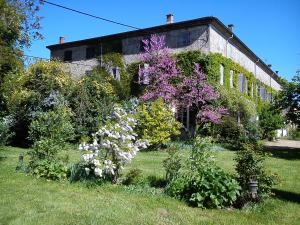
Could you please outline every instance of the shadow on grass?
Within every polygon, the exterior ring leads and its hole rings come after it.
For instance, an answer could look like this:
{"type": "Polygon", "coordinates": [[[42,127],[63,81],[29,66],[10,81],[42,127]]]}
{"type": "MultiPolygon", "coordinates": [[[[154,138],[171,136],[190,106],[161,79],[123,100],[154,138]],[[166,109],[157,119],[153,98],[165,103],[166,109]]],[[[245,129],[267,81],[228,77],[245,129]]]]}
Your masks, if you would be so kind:
{"type": "Polygon", "coordinates": [[[292,202],[300,204],[300,194],[295,193],[281,190],[275,189],[272,190],[275,195],[275,198],[277,198],[281,200],[292,202]]]}
{"type": "Polygon", "coordinates": [[[300,145],[299,148],[290,147],[286,146],[265,146],[265,151],[272,153],[273,156],[277,158],[280,158],[290,160],[296,160],[300,159],[300,145]]]}

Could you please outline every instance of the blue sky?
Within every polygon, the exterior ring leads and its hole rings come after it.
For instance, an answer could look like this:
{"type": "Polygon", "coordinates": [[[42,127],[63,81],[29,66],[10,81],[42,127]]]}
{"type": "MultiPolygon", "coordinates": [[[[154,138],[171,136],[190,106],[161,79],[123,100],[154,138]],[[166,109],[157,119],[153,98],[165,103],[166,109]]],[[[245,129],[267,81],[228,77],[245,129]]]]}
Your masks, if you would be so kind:
{"type": "MultiPolygon", "coordinates": [[[[297,69],[300,69],[300,0],[250,0],[246,1],[230,0],[200,0],[196,1],[165,0],[138,1],[134,0],[129,1],[113,0],[108,1],[92,0],[48,0],[52,2],[102,17],[117,21],[137,27],[144,28],[164,24],[166,14],[173,13],[175,22],[187,20],[207,16],[213,16],[217,17],[225,24],[234,24],[234,33],[251,49],[262,59],[268,64],[272,64],[273,71],[278,70],[280,75],[289,80],[295,75],[297,69]]],[[[43,17],[41,33],[44,35],[45,39],[41,41],[35,41],[30,49],[26,50],[26,54],[42,57],[49,58],[50,52],[45,46],[58,43],[59,36],[64,36],[67,41],[71,41],[110,34],[127,31],[131,29],[81,15],[59,8],[46,4],[41,9],[39,15],[43,17]]]]}

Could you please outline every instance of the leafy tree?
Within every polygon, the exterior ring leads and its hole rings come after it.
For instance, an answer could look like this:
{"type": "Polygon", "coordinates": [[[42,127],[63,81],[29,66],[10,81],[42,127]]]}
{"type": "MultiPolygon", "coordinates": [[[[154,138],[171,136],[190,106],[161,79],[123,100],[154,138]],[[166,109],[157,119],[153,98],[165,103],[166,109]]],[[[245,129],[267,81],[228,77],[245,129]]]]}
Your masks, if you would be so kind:
{"type": "Polygon", "coordinates": [[[56,61],[47,62],[43,61],[39,61],[29,67],[27,71],[12,74],[6,77],[2,90],[3,95],[7,103],[7,107],[10,114],[15,119],[14,130],[16,135],[14,144],[21,145],[28,145],[28,129],[31,122],[35,117],[38,112],[45,112],[53,109],[58,105],[67,105],[71,87],[73,86],[73,81],[68,73],[64,71],[62,64],[56,61]]]}
{"type": "Polygon", "coordinates": [[[282,128],[284,125],[284,118],[281,112],[273,105],[266,103],[261,107],[259,115],[259,124],[262,131],[263,138],[267,138],[270,139],[274,138],[276,134],[275,131],[278,129],[282,128]]]}
{"type": "Polygon", "coordinates": [[[298,70],[296,74],[293,78],[291,82],[283,81],[282,84],[282,90],[281,90],[276,98],[276,103],[277,107],[281,109],[286,111],[286,117],[288,121],[293,123],[300,127],[300,70],[298,70]]]}
{"type": "MultiPolygon", "coordinates": [[[[35,0],[0,0],[0,69],[0,90],[2,86],[4,81],[4,77],[11,72],[22,69],[23,65],[22,58],[23,53],[22,50],[25,47],[29,47],[32,40],[37,39],[41,39],[42,35],[39,33],[40,25],[40,21],[41,17],[37,16],[37,12],[40,10],[39,1],[35,0]]],[[[5,108],[5,102],[1,91],[0,94],[0,107],[3,111],[5,108]]]]}

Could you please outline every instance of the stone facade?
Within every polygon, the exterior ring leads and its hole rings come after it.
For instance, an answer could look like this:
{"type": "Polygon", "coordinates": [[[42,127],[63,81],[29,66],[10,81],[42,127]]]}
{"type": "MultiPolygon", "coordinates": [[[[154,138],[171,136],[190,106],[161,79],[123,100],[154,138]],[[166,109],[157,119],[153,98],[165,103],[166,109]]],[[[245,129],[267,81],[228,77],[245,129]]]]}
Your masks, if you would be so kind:
{"type": "Polygon", "coordinates": [[[86,48],[89,46],[84,45],[83,46],[75,47],[60,49],[53,51],[51,51],[51,58],[54,59],[64,60],[64,52],[67,51],[72,51],[72,62],[68,63],[69,62],[65,62],[65,65],[66,71],[70,72],[75,79],[79,79],[90,71],[96,66],[99,65],[99,61],[95,58],[90,59],[86,59],[86,48]]]}
{"type": "MultiPolygon", "coordinates": [[[[199,26],[183,29],[174,30],[167,32],[158,33],[158,35],[164,35],[166,38],[166,44],[170,49],[170,53],[178,53],[183,51],[198,50],[204,53],[208,53],[209,49],[208,26],[199,26]],[[178,41],[177,37],[181,35],[188,35],[189,39],[187,44],[178,45],[178,41]]],[[[139,55],[141,51],[141,41],[148,36],[139,36],[137,37],[127,38],[122,40],[122,50],[126,64],[129,64],[135,61],[139,61],[139,55]]]]}
{"type": "Polygon", "coordinates": [[[242,66],[246,69],[254,74],[256,78],[265,84],[269,86],[270,86],[276,90],[280,90],[281,88],[277,81],[276,81],[266,72],[253,60],[251,59],[242,52],[238,47],[231,43],[230,38],[227,38],[219,32],[218,31],[214,26],[210,26],[209,34],[210,38],[209,47],[210,45],[210,52],[215,53],[219,53],[226,57],[231,59],[242,66]]]}
{"type": "MultiPolygon", "coordinates": [[[[166,39],[166,43],[172,53],[178,53],[183,51],[198,50],[206,54],[210,53],[219,53],[239,64],[249,71],[253,73],[257,79],[276,90],[280,90],[280,84],[272,77],[276,77],[272,71],[263,63],[258,61],[257,58],[251,50],[246,47],[233,33],[229,33],[226,27],[219,21],[215,18],[212,19],[218,21],[214,26],[212,21],[202,25],[192,24],[195,22],[193,21],[180,22],[186,24],[179,27],[175,27],[171,29],[165,29],[161,32],[154,29],[153,31],[149,28],[149,33],[156,33],[160,35],[165,35],[166,39]]],[[[57,58],[63,60],[64,58],[65,51],[72,51],[72,59],[71,63],[66,63],[68,70],[72,73],[75,78],[79,78],[87,73],[100,62],[95,57],[91,59],[86,59],[86,49],[91,46],[85,43],[90,40],[85,41],[78,41],[81,43],[74,46],[70,45],[54,45],[55,48],[51,48],[51,58],[57,58]]],[[[123,54],[126,65],[139,60],[139,55],[141,51],[141,40],[149,37],[149,35],[140,35],[141,32],[135,31],[136,33],[131,32],[128,36],[126,32],[122,37],[122,33],[115,36],[115,41],[119,43],[120,47],[119,52],[123,54]]],[[[99,54],[99,41],[98,44],[93,46],[97,48],[99,54]]],[[[164,26],[170,26],[169,24],[164,26]]]]}

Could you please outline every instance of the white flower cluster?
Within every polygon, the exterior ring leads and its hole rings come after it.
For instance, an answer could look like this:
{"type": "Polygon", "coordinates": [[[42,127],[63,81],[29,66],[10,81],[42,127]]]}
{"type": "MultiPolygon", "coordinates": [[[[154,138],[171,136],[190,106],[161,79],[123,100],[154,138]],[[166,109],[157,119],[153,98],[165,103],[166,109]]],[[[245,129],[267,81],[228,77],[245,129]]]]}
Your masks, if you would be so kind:
{"type": "Polygon", "coordinates": [[[137,134],[135,134],[133,130],[136,125],[136,121],[131,115],[127,114],[125,110],[119,107],[115,107],[114,111],[106,125],[99,129],[94,135],[94,141],[92,144],[88,144],[84,143],[79,146],[79,149],[84,151],[82,157],[87,166],[86,171],[88,175],[93,169],[94,175],[101,177],[110,176],[114,176],[122,167],[126,163],[131,161],[136,155],[139,150],[147,147],[148,144],[147,141],[137,140],[137,134]]]}

